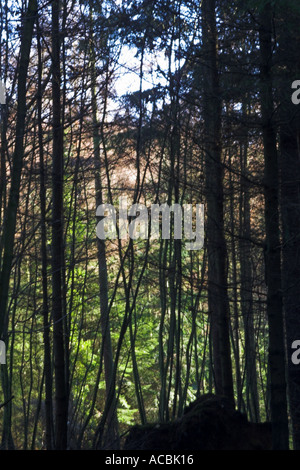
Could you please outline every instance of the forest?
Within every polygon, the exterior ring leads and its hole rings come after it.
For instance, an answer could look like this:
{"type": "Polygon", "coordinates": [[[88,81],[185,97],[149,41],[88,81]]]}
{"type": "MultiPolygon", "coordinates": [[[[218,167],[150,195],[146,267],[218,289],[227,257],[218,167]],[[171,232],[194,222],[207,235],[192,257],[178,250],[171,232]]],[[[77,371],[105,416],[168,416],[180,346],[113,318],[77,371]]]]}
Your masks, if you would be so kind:
{"type": "Polygon", "coordinates": [[[292,0],[1,0],[0,24],[0,449],[11,450],[238,449],[300,450],[300,2],[292,0]]]}

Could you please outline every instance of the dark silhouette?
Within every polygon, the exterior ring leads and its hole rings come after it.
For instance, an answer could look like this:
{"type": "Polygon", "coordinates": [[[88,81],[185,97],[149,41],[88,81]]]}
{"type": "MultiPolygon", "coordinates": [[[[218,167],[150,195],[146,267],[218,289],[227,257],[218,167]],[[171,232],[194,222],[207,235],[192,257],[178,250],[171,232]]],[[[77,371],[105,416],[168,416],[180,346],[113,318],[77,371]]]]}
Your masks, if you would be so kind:
{"type": "Polygon", "coordinates": [[[194,401],[186,408],[182,417],[173,422],[148,424],[144,426],[138,425],[131,428],[124,445],[124,450],[167,450],[171,451],[204,450],[270,450],[272,446],[271,435],[271,423],[253,423],[248,421],[246,416],[235,409],[228,398],[211,394],[206,394],[194,401]]]}

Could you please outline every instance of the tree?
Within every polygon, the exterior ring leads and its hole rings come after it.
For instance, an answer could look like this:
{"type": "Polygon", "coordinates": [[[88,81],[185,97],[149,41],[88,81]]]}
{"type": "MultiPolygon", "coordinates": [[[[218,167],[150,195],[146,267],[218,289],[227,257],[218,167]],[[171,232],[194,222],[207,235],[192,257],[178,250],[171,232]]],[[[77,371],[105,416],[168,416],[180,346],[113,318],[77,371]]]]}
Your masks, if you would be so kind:
{"type": "Polygon", "coordinates": [[[261,74],[261,107],[265,165],[264,180],[266,243],[265,254],[267,294],[267,311],[269,327],[269,354],[270,376],[272,429],[273,449],[288,449],[289,445],[288,438],[288,426],[285,369],[285,357],[283,312],[281,282],[281,259],[279,217],[279,182],[276,131],[273,120],[274,110],[273,102],[272,63],[272,6],[268,2],[262,10],[260,18],[261,25],[260,30],[261,74]]]}
{"type": "Polygon", "coordinates": [[[300,421],[299,398],[300,385],[299,368],[291,359],[293,341],[300,339],[300,325],[299,320],[300,310],[300,271],[299,248],[300,218],[300,176],[299,153],[300,118],[299,107],[292,102],[291,97],[293,91],[291,87],[294,80],[298,80],[300,72],[299,52],[300,38],[298,28],[300,13],[297,2],[290,2],[289,6],[281,2],[275,11],[276,29],[279,44],[276,59],[278,64],[277,79],[277,98],[280,104],[279,111],[280,134],[279,157],[280,179],[280,200],[282,227],[282,287],[285,316],[286,341],[288,372],[288,393],[293,433],[293,445],[296,450],[300,450],[300,421]]]}
{"type": "MultiPolygon", "coordinates": [[[[19,67],[18,74],[18,96],[15,148],[14,149],[10,191],[5,220],[4,219],[3,226],[2,242],[3,252],[1,256],[0,291],[0,338],[7,342],[7,332],[9,319],[7,307],[8,303],[10,274],[12,265],[17,213],[19,201],[20,183],[24,153],[25,117],[26,119],[26,87],[30,53],[33,34],[33,30],[36,19],[37,11],[37,0],[30,0],[24,17],[21,38],[21,46],[19,67]]],[[[9,448],[13,446],[11,431],[11,401],[9,401],[4,411],[4,426],[2,438],[2,444],[4,448],[9,448]]],[[[2,380],[5,402],[9,400],[11,396],[7,366],[2,365],[1,370],[2,380]]]]}
{"type": "MultiPolygon", "coordinates": [[[[113,372],[114,366],[109,315],[110,311],[108,297],[108,279],[105,240],[97,238],[97,250],[99,269],[101,328],[103,347],[103,355],[105,375],[106,391],[106,407],[108,408],[107,419],[107,429],[104,441],[104,446],[111,448],[120,448],[119,440],[117,410],[117,402],[116,391],[113,382],[113,372]]],[[[105,147],[105,139],[103,126],[106,116],[107,101],[109,81],[109,63],[108,38],[102,38],[108,54],[104,68],[105,80],[103,113],[102,122],[98,121],[97,90],[96,69],[95,38],[93,34],[93,12],[91,7],[90,14],[90,58],[91,80],[92,111],[93,123],[93,142],[95,169],[95,177],[96,203],[97,207],[104,203],[104,199],[102,185],[102,171],[103,163],[101,160],[101,147],[105,147]]]]}
{"type": "Polygon", "coordinates": [[[226,275],[227,251],[224,232],[223,195],[222,176],[223,172],[221,156],[222,151],[221,142],[221,102],[218,68],[217,38],[215,4],[215,0],[204,0],[202,6],[203,64],[203,104],[204,130],[205,170],[206,185],[207,219],[208,283],[208,296],[212,335],[215,385],[217,393],[226,395],[229,399],[234,400],[229,332],[229,317],[230,313],[227,292],[227,279],[226,275]]]}
{"type": "MultiPolygon", "coordinates": [[[[248,429],[270,429],[259,421],[273,421],[273,448],[287,448],[285,353],[288,361],[288,398],[295,449],[299,447],[298,366],[291,361],[292,345],[298,338],[299,270],[298,266],[299,224],[299,167],[298,163],[299,109],[290,99],[299,73],[297,22],[300,14],[296,2],[250,0],[225,3],[216,0],[188,1],[108,0],[104,3],[55,1],[44,4],[37,22],[37,37],[25,46],[25,32],[34,27],[37,16],[26,11],[34,6],[33,0],[3,1],[0,8],[0,72],[7,85],[7,103],[1,107],[0,190],[1,217],[0,230],[0,304],[6,308],[0,312],[1,336],[8,346],[7,365],[1,365],[4,390],[0,415],[3,419],[4,446],[20,449],[88,449],[119,448],[130,425],[140,422],[143,426],[158,420],[168,429],[168,421],[183,417],[186,405],[207,392],[223,394],[253,421],[248,429]],[[126,196],[130,202],[147,206],[149,233],[152,219],[150,204],[179,204],[182,208],[182,240],[174,238],[176,218],[171,213],[169,238],[165,240],[159,223],[159,238],[102,240],[97,237],[96,206],[108,202],[118,208],[119,196],[126,196]],[[204,248],[188,251],[184,220],[185,204],[205,203],[204,248]],[[118,92],[126,84],[128,92],[122,97],[118,92]]],[[[138,212],[127,220],[133,225],[138,212]]]]}
{"type": "Polygon", "coordinates": [[[67,424],[68,416],[68,404],[66,374],[65,351],[68,346],[65,342],[64,319],[63,279],[64,261],[63,213],[63,178],[64,158],[63,135],[61,112],[61,100],[60,47],[61,43],[60,38],[60,0],[54,0],[52,3],[52,90],[53,112],[53,139],[52,172],[52,284],[52,309],[53,331],[53,340],[55,383],[55,449],[59,450],[63,450],[67,448],[67,436],[68,428],[67,424]]]}

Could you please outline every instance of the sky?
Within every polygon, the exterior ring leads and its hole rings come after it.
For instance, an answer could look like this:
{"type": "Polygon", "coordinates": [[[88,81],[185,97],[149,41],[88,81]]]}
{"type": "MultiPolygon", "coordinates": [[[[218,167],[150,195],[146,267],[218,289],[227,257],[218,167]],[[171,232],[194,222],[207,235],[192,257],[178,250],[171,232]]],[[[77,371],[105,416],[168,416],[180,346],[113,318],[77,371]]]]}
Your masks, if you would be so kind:
{"type": "MultiPolygon", "coordinates": [[[[133,92],[139,90],[140,86],[140,58],[135,56],[135,50],[127,46],[123,46],[119,60],[118,70],[119,76],[115,84],[115,87],[118,97],[129,92],[133,92]]],[[[166,81],[161,74],[158,77],[157,68],[158,65],[161,69],[166,69],[167,63],[164,52],[146,53],[144,60],[144,76],[142,85],[144,90],[151,88],[160,82],[162,85],[166,85],[166,81]]]]}

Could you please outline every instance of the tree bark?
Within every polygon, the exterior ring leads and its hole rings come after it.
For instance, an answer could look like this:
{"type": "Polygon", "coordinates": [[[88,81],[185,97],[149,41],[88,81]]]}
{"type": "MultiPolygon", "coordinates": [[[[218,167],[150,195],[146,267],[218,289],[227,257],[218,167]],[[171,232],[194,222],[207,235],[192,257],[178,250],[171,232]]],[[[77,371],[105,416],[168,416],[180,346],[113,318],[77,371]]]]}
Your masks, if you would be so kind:
{"type": "Polygon", "coordinates": [[[47,274],[47,263],[48,265],[47,248],[46,217],[46,197],[45,174],[44,160],[43,139],[42,116],[42,67],[41,36],[38,23],[37,27],[38,35],[37,33],[39,66],[38,77],[38,134],[39,146],[40,168],[40,195],[41,217],[41,261],[42,265],[41,269],[43,300],[43,325],[44,329],[43,333],[44,343],[44,365],[45,387],[45,403],[46,425],[46,446],[47,450],[53,450],[53,393],[52,374],[51,353],[50,332],[49,309],[48,283],[47,274]]]}
{"type": "Polygon", "coordinates": [[[300,450],[300,409],[299,405],[300,383],[300,366],[292,362],[291,357],[293,352],[292,345],[294,341],[300,339],[300,253],[299,249],[300,233],[300,152],[299,148],[300,136],[300,106],[293,103],[291,99],[293,91],[291,87],[293,80],[300,80],[300,63],[299,54],[300,42],[299,25],[300,17],[297,4],[293,9],[292,3],[283,7],[280,12],[280,23],[277,30],[279,46],[279,63],[281,67],[279,80],[280,106],[280,165],[281,187],[280,195],[283,245],[282,252],[282,272],[283,300],[285,315],[286,339],[288,366],[288,393],[293,435],[293,446],[294,450],[300,450]]]}
{"type": "MultiPolygon", "coordinates": [[[[16,136],[12,167],[11,184],[8,204],[3,223],[3,233],[2,237],[3,255],[1,262],[0,287],[0,339],[7,342],[8,314],[7,309],[9,290],[9,285],[13,256],[17,213],[19,202],[21,174],[22,170],[24,153],[24,143],[26,108],[26,87],[30,54],[34,24],[36,20],[37,10],[37,0],[29,0],[27,11],[23,19],[23,25],[21,35],[21,43],[20,58],[18,74],[18,96],[16,124],[16,136]]],[[[13,443],[11,433],[11,402],[10,400],[4,410],[4,414],[2,444],[3,448],[9,448],[13,447],[13,443]]],[[[11,395],[10,386],[10,381],[8,377],[8,365],[4,363],[1,367],[2,381],[5,401],[9,400],[11,395]]]]}
{"type": "MultiPolygon", "coordinates": [[[[248,135],[244,136],[240,144],[240,160],[241,178],[240,183],[241,187],[240,198],[240,238],[239,245],[240,256],[241,304],[245,341],[245,363],[246,385],[246,393],[247,407],[251,421],[260,422],[259,401],[257,383],[257,375],[256,364],[257,360],[255,340],[254,323],[253,296],[253,276],[251,262],[251,246],[250,242],[251,234],[250,217],[251,219],[250,208],[250,191],[248,177],[248,135]]],[[[246,104],[244,101],[243,106],[243,112],[246,117],[246,104]]]]}
{"type": "Polygon", "coordinates": [[[227,249],[224,231],[223,196],[223,169],[221,159],[221,110],[222,102],[220,94],[217,59],[217,37],[215,7],[215,0],[204,0],[202,4],[202,29],[204,60],[204,71],[203,78],[204,86],[203,95],[204,135],[206,192],[207,210],[207,230],[208,272],[209,308],[211,319],[213,354],[216,392],[227,396],[230,400],[234,401],[230,342],[229,333],[229,306],[227,288],[227,249]]]}
{"type": "MultiPolygon", "coordinates": [[[[113,380],[113,376],[114,364],[111,337],[109,313],[108,290],[108,279],[105,240],[97,238],[97,251],[99,271],[100,301],[101,329],[103,345],[103,351],[104,367],[106,390],[106,397],[108,409],[107,418],[107,429],[104,437],[105,445],[111,448],[118,449],[120,444],[119,439],[117,411],[117,402],[115,389],[110,388],[114,387],[113,380]]],[[[96,73],[96,61],[92,28],[92,14],[90,14],[91,28],[90,32],[91,36],[90,56],[91,76],[92,111],[93,121],[93,142],[95,169],[95,177],[96,201],[97,207],[103,203],[103,193],[101,175],[101,159],[100,150],[101,138],[103,138],[103,127],[99,121],[97,115],[96,73]],[[102,128],[102,132],[99,132],[99,128],[102,128]]],[[[105,103],[103,113],[103,120],[106,113],[106,103],[105,103]]],[[[108,80],[108,74],[106,79],[108,80]]]]}
{"type": "Polygon", "coordinates": [[[261,24],[259,35],[260,41],[261,65],[261,110],[262,118],[265,168],[264,173],[265,223],[266,233],[265,252],[267,295],[267,312],[269,328],[269,361],[272,432],[272,444],[274,450],[283,449],[288,449],[289,443],[286,391],[285,366],[284,330],[281,280],[281,253],[279,219],[279,197],[278,193],[279,187],[278,164],[276,141],[276,133],[273,121],[274,108],[273,104],[272,79],[272,11],[271,4],[267,4],[264,8],[260,18],[261,24]]]}
{"type": "Polygon", "coordinates": [[[59,0],[53,0],[52,5],[52,89],[53,115],[53,145],[52,168],[52,308],[53,330],[53,339],[55,382],[55,446],[56,450],[63,450],[67,448],[67,428],[68,410],[67,389],[65,369],[65,349],[67,346],[64,339],[63,316],[64,309],[63,292],[62,288],[63,284],[64,257],[63,220],[63,136],[61,120],[61,97],[60,88],[61,84],[60,69],[60,35],[59,20],[60,4],[59,0]]]}

